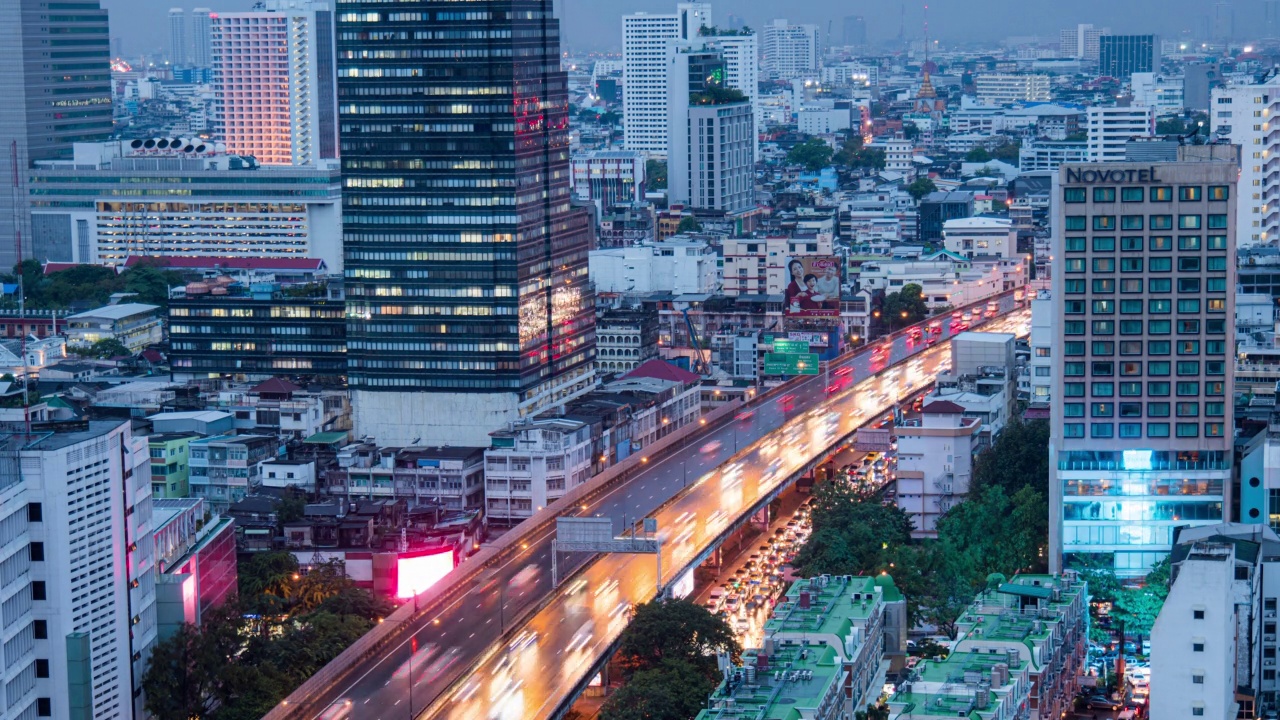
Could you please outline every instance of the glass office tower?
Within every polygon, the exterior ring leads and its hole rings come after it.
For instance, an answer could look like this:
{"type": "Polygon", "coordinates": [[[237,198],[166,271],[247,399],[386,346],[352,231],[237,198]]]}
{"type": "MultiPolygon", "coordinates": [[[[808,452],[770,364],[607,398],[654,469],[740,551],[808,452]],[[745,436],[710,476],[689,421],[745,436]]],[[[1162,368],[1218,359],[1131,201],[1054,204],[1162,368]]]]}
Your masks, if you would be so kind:
{"type": "Polygon", "coordinates": [[[357,432],[385,444],[488,445],[488,434],[520,416],[539,412],[588,389],[592,381],[594,353],[594,303],[586,272],[591,230],[586,212],[571,207],[566,73],[560,69],[559,28],[550,0],[496,0],[472,2],[342,2],[337,11],[339,129],[344,180],[344,248],[348,306],[348,363],[357,432]]]}

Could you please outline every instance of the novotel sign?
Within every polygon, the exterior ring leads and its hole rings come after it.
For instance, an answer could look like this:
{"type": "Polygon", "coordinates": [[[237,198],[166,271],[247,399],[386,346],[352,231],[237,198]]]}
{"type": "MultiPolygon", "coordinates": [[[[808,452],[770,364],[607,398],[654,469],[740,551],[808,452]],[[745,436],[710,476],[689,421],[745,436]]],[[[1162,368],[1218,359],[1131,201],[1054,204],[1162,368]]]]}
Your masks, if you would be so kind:
{"type": "Polygon", "coordinates": [[[1094,183],[1159,182],[1156,172],[1156,167],[1152,166],[1145,169],[1105,169],[1101,170],[1069,168],[1066,171],[1066,181],[1070,183],[1094,183]]]}

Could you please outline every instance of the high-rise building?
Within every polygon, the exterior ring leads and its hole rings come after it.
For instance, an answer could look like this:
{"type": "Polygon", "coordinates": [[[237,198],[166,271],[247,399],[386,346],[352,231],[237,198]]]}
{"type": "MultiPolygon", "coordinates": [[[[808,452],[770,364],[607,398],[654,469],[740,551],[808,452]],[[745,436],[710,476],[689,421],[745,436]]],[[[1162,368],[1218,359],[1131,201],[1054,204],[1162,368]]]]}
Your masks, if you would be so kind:
{"type": "Polygon", "coordinates": [[[669,153],[668,162],[669,199],[673,203],[681,203],[697,208],[738,213],[752,206],[754,186],[754,113],[749,98],[724,83],[724,61],[719,49],[706,43],[675,45],[669,59],[668,74],[669,153]]]}
{"type": "Polygon", "coordinates": [[[1260,82],[1220,87],[1213,90],[1211,96],[1209,129],[1216,136],[1243,148],[1239,186],[1242,192],[1235,207],[1239,246],[1246,247],[1261,244],[1276,244],[1280,237],[1280,179],[1270,170],[1270,165],[1280,152],[1280,139],[1271,126],[1280,111],[1280,78],[1272,72],[1260,82]]]}
{"type": "Polygon", "coordinates": [[[1060,52],[1063,56],[1093,61],[1097,61],[1099,57],[1101,36],[1111,33],[1109,28],[1098,28],[1090,24],[1080,24],[1075,27],[1062,30],[1060,34],[1060,52]]]}
{"type": "Polygon", "coordinates": [[[1154,108],[1140,106],[1128,107],[1093,106],[1087,109],[1087,158],[1089,162],[1115,162],[1125,160],[1125,144],[1131,139],[1137,137],[1151,137],[1154,132],[1154,108]]]}
{"type": "Polygon", "coordinates": [[[1160,69],[1160,38],[1155,35],[1104,35],[1100,38],[1099,51],[1099,74],[1123,80],[1134,73],[1158,73],[1160,69]]]}
{"type": "Polygon", "coordinates": [[[709,46],[718,50],[724,62],[724,84],[743,93],[753,108],[751,130],[753,161],[758,155],[758,119],[754,110],[757,105],[759,85],[758,78],[760,68],[757,36],[743,27],[737,30],[709,31],[699,38],[709,46]]]}
{"type": "Polygon", "coordinates": [[[239,13],[220,13],[212,21],[212,53],[215,97],[228,152],[253,156],[263,165],[304,165],[337,157],[336,67],[334,53],[333,14],[324,0],[271,0],[261,10],[239,13]]]}
{"type": "Polygon", "coordinates": [[[1176,162],[1062,165],[1053,180],[1054,219],[1052,296],[1055,332],[1050,447],[1050,568],[1056,572],[1070,555],[1108,555],[1117,574],[1138,577],[1169,552],[1174,526],[1222,522],[1231,503],[1233,378],[1227,370],[1234,349],[1235,211],[1239,148],[1231,145],[1182,146],[1176,162]]]}
{"type": "Polygon", "coordinates": [[[679,3],[674,14],[637,13],[623,17],[624,88],[623,92],[624,136],[627,149],[660,154],[667,153],[667,132],[666,87],[668,43],[674,41],[691,41],[697,38],[702,27],[712,25],[710,2],[679,3]]]}
{"type": "Polygon", "coordinates": [[[1263,0],[1263,21],[1262,30],[1264,38],[1275,38],[1280,37],[1280,0],[1263,0]]]}
{"type": "Polygon", "coordinates": [[[551,0],[482,0],[460,8],[447,0],[417,0],[390,7],[378,0],[346,3],[338,19],[339,95],[341,99],[344,233],[348,303],[347,358],[357,432],[389,445],[418,444],[488,446],[490,433],[521,415],[537,414],[588,390],[594,379],[594,304],[587,266],[591,229],[586,211],[571,207],[567,79],[560,67],[559,22],[550,15],[551,0]]]}
{"type": "Polygon", "coordinates": [[[154,550],[148,442],[132,436],[129,421],[86,422],[76,427],[28,433],[22,428],[6,428],[0,439],[0,597],[5,611],[0,640],[6,651],[0,674],[6,693],[0,715],[7,720],[47,717],[87,720],[144,718],[141,680],[156,634],[154,550]]]}
{"type": "Polygon", "coordinates": [[[760,68],[782,79],[801,78],[817,71],[820,59],[820,51],[817,26],[808,24],[792,25],[784,19],[776,19],[763,28],[762,35],[760,62],[760,68]]]}
{"type": "Polygon", "coordinates": [[[1228,0],[1220,0],[1214,3],[1213,10],[1212,38],[1215,42],[1224,43],[1230,42],[1235,37],[1234,18],[1234,8],[1228,0]]]}
{"type": "Polygon", "coordinates": [[[33,161],[71,157],[74,142],[103,140],[111,134],[113,121],[107,12],[94,0],[77,1],[74,11],[50,13],[47,3],[36,0],[9,0],[0,4],[0,27],[4,27],[5,40],[0,40],[0,63],[6,70],[0,77],[0,137],[0,175],[8,187],[16,177],[19,186],[0,191],[0,267],[11,267],[17,260],[17,235],[21,234],[24,257],[30,257],[31,220],[26,185],[27,170],[33,161]]]}
{"type": "Polygon", "coordinates": [[[845,45],[858,47],[867,45],[867,28],[864,16],[859,15],[857,16],[845,16],[843,19],[843,41],[845,45]]]}
{"type": "Polygon", "coordinates": [[[186,14],[183,8],[170,8],[169,13],[169,57],[171,66],[186,66],[189,62],[189,42],[186,24],[186,14]]]}
{"type": "Polygon", "coordinates": [[[196,8],[192,10],[191,21],[190,49],[189,58],[190,64],[200,68],[207,68],[212,66],[211,46],[212,21],[212,11],[207,8],[196,8]]]}
{"type": "Polygon", "coordinates": [[[616,151],[598,151],[573,157],[572,166],[574,194],[578,199],[598,203],[604,209],[620,205],[630,205],[643,203],[645,194],[646,164],[644,157],[638,152],[628,150],[616,151]]]}

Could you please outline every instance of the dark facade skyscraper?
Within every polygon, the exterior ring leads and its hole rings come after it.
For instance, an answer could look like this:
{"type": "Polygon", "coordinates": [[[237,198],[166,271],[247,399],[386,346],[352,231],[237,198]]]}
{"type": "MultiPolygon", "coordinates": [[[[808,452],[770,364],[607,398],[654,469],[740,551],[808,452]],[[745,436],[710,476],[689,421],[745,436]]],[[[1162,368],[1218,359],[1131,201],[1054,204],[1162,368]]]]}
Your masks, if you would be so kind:
{"type": "Polygon", "coordinates": [[[867,43],[867,33],[866,22],[863,16],[845,16],[843,19],[843,41],[845,45],[852,46],[865,46],[867,43]]]}
{"type": "Polygon", "coordinates": [[[33,0],[5,0],[0,3],[0,66],[6,69],[0,76],[0,176],[5,186],[0,191],[0,267],[9,268],[15,263],[15,230],[22,233],[25,255],[30,257],[32,231],[24,173],[32,161],[72,157],[73,143],[106,140],[113,130],[108,19],[98,0],[68,0],[54,4],[33,0]],[[21,186],[14,192],[11,179],[16,175],[21,186]]]}
{"type": "Polygon", "coordinates": [[[431,1],[388,3],[373,0],[342,3],[337,14],[338,90],[341,152],[344,180],[344,247],[348,305],[348,363],[357,432],[387,444],[488,445],[488,434],[519,416],[539,412],[588,389],[593,380],[594,316],[586,263],[591,231],[585,212],[571,208],[566,74],[560,68],[559,22],[552,17],[552,0],[431,1]]]}
{"type": "Polygon", "coordinates": [[[1127,81],[1132,73],[1160,73],[1160,44],[1159,37],[1155,35],[1102,35],[1099,39],[1099,74],[1127,81]]]}

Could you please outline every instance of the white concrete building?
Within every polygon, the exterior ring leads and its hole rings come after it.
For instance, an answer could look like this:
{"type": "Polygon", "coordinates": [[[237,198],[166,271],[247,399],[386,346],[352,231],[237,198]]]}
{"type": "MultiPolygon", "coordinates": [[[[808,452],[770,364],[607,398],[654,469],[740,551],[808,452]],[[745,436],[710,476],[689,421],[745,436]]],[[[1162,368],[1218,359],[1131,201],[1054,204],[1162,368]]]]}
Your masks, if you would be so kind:
{"type": "Polygon", "coordinates": [[[1280,128],[1273,128],[1274,119],[1280,111],[1280,78],[1273,73],[1262,83],[1239,84],[1213,89],[1210,106],[1210,128],[1215,135],[1241,147],[1241,163],[1235,226],[1238,230],[1238,245],[1242,248],[1260,244],[1275,244],[1280,237],[1280,175],[1275,172],[1280,163],[1280,128]]]}
{"type": "Polygon", "coordinates": [[[1053,365],[1052,358],[1055,339],[1053,306],[1050,291],[1040,291],[1035,300],[1031,300],[1032,322],[1029,342],[1031,354],[1028,364],[1030,378],[1028,396],[1027,400],[1031,405],[1047,407],[1052,398],[1054,381],[1052,370],[1053,365]]]}
{"type": "Polygon", "coordinates": [[[737,89],[714,79],[717,73],[723,74],[726,65],[723,51],[713,43],[700,41],[695,43],[670,43],[667,60],[668,166],[668,201],[702,209],[732,212],[748,209],[754,203],[755,113],[749,98],[730,100],[716,94],[726,89],[737,89]]]}
{"type": "Polygon", "coordinates": [[[149,454],[146,438],[133,438],[129,421],[87,422],[79,428],[29,436],[7,434],[0,449],[0,607],[4,608],[0,636],[5,661],[0,664],[0,683],[6,690],[0,706],[0,719],[21,720],[38,717],[125,720],[146,716],[140,682],[156,637],[155,568],[149,454]]]}
{"type": "Polygon", "coordinates": [[[797,114],[797,126],[800,133],[808,135],[822,135],[833,134],[851,128],[852,114],[850,108],[803,108],[797,114]]]}
{"type": "Polygon", "coordinates": [[[765,72],[782,79],[790,79],[808,76],[816,72],[821,58],[818,26],[809,24],[793,25],[784,19],[776,19],[763,27],[760,60],[760,66],[765,72]]]}
{"type": "Polygon", "coordinates": [[[1060,34],[1060,52],[1062,56],[1098,62],[1100,54],[1100,39],[1102,35],[1111,34],[1110,28],[1100,27],[1095,27],[1091,24],[1079,24],[1075,27],[1062,30],[1060,34]]]}
{"type": "Polygon", "coordinates": [[[722,243],[723,263],[723,292],[727,295],[782,294],[789,280],[786,265],[790,258],[799,255],[828,256],[834,254],[834,236],[830,233],[818,233],[809,237],[725,238],[722,243]]]}
{"type": "Polygon", "coordinates": [[[1003,274],[998,265],[986,265],[979,267],[963,259],[946,254],[937,254],[918,260],[879,260],[864,262],[858,277],[860,289],[895,292],[907,284],[920,284],[926,303],[932,308],[944,306],[957,307],[999,294],[1004,288],[1003,274]]]}
{"type": "Polygon", "coordinates": [[[668,42],[677,40],[690,41],[697,39],[701,26],[712,26],[710,2],[679,3],[674,14],[635,13],[622,18],[623,46],[623,104],[625,144],[628,149],[663,155],[667,152],[668,135],[667,92],[667,64],[668,42]]]}
{"type": "Polygon", "coordinates": [[[589,273],[598,293],[633,293],[640,294],[653,292],[694,293],[711,293],[719,291],[720,283],[716,251],[703,241],[677,236],[661,242],[645,242],[636,246],[592,250],[589,257],[589,273]]]}
{"type": "Polygon", "coordinates": [[[68,316],[66,328],[68,347],[84,349],[101,340],[112,339],[118,340],[132,353],[138,352],[150,345],[162,342],[164,334],[161,321],[158,315],[159,306],[140,303],[122,303],[68,316]]]}
{"type": "Polygon", "coordinates": [[[619,151],[600,151],[574,156],[572,160],[572,185],[575,197],[581,200],[599,203],[602,208],[643,202],[646,182],[646,161],[642,154],[633,150],[619,151]]]}
{"type": "Polygon", "coordinates": [[[316,492],[316,470],[314,461],[292,460],[278,458],[262,462],[260,470],[260,475],[263,487],[281,488],[292,487],[299,487],[310,493],[316,492]]]}
{"type": "Polygon", "coordinates": [[[332,10],[324,0],[268,0],[261,11],[219,13],[212,17],[212,53],[214,84],[223,136],[229,152],[254,156],[263,165],[308,165],[338,157],[336,74],[332,10]]]}
{"type": "Polygon", "coordinates": [[[1023,173],[1038,171],[1052,171],[1062,164],[1067,163],[1086,162],[1088,153],[1087,142],[1060,140],[1037,140],[1025,140],[1019,148],[1019,170],[1023,173]]]}
{"type": "Polygon", "coordinates": [[[898,507],[911,516],[915,527],[911,536],[919,538],[937,538],[937,519],[966,498],[972,473],[973,454],[978,446],[978,436],[982,425],[978,417],[964,417],[965,408],[947,400],[936,400],[923,406],[920,419],[894,428],[898,438],[897,493],[896,500],[898,507]]]}
{"type": "Polygon", "coordinates": [[[993,106],[1011,105],[1024,102],[1048,102],[1051,98],[1049,75],[1034,74],[986,73],[975,76],[976,96],[981,105],[993,106]]]}
{"type": "Polygon", "coordinates": [[[1133,104],[1152,108],[1157,116],[1173,113],[1180,113],[1185,107],[1183,76],[1171,77],[1149,72],[1131,74],[1130,86],[1133,94],[1133,104]]]}
{"type": "Polygon", "coordinates": [[[1154,110],[1150,107],[1108,107],[1092,106],[1087,109],[1087,162],[1121,162],[1125,160],[1125,145],[1130,139],[1138,137],[1151,137],[1154,133],[1154,110]]]}
{"type": "Polygon", "coordinates": [[[885,172],[909,174],[914,173],[914,146],[911,141],[900,138],[878,138],[867,146],[885,151],[885,172]]]}
{"type": "Polygon", "coordinates": [[[491,447],[485,451],[485,513],[490,522],[515,524],[531,516],[590,478],[593,458],[591,426],[578,420],[552,418],[548,419],[524,419],[490,435],[492,439],[491,447]]]}
{"type": "Polygon", "coordinates": [[[971,259],[977,256],[995,256],[1007,259],[1017,257],[1017,233],[1010,220],[1002,218],[980,217],[949,219],[943,223],[944,246],[946,250],[971,259]]]}

